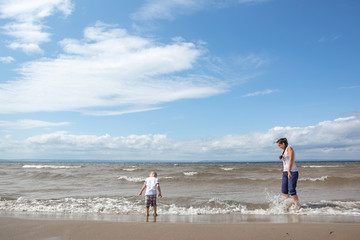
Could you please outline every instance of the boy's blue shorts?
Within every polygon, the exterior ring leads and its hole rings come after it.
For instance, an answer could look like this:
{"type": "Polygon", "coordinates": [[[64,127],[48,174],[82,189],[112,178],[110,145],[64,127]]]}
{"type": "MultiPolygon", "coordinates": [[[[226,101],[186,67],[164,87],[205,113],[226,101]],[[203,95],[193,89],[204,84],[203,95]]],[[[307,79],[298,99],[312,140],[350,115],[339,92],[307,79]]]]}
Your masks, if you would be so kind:
{"type": "Polygon", "coordinates": [[[296,189],[298,177],[299,175],[297,171],[295,172],[291,172],[291,176],[292,177],[288,178],[288,172],[283,172],[282,183],[282,193],[285,194],[296,195],[296,189]]]}

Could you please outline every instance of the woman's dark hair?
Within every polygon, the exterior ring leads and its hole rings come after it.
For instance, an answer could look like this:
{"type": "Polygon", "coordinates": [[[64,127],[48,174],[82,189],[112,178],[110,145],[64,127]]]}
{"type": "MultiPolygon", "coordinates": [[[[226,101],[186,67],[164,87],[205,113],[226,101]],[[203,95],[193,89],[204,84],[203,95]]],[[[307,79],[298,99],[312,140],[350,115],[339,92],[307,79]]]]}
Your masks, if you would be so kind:
{"type": "Polygon", "coordinates": [[[281,138],[277,140],[276,143],[285,144],[285,147],[280,157],[280,160],[282,158],[288,145],[288,142],[286,138],[281,138]]]}

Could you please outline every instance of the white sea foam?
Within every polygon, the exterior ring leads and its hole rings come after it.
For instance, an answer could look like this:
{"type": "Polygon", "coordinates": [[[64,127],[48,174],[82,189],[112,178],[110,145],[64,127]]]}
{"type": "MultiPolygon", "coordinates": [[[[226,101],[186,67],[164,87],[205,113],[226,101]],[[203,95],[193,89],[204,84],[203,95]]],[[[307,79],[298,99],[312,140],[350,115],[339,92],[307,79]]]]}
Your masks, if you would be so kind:
{"type": "Polygon", "coordinates": [[[183,174],[187,176],[191,176],[196,175],[199,173],[197,172],[184,172],[183,174]]]}
{"type": "Polygon", "coordinates": [[[222,167],[221,169],[225,171],[231,171],[235,168],[228,168],[222,167]]]}
{"type": "MultiPolygon", "coordinates": [[[[351,216],[360,216],[360,201],[330,201],[322,200],[318,203],[308,203],[302,204],[300,209],[296,209],[291,198],[284,200],[282,195],[272,195],[268,194],[267,197],[270,204],[267,209],[259,209],[251,210],[249,214],[274,215],[284,214],[305,215],[328,215],[351,216]]],[[[243,214],[247,214],[245,211],[243,214]]]]}
{"type": "Polygon", "coordinates": [[[52,169],[74,169],[83,167],[81,166],[69,166],[53,165],[23,165],[22,168],[30,168],[41,169],[45,168],[52,169]]]}
{"type": "Polygon", "coordinates": [[[131,182],[139,183],[140,182],[144,182],[145,178],[137,177],[136,177],[121,176],[117,179],[121,180],[125,180],[131,182]]]}
{"type": "MultiPolygon", "coordinates": [[[[322,201],[315,203],[305,203],[299,210],[295,209],[291,199],[284,200],[281,195],[274,195],[268,198],[269,204],[265,207],[259,206],[255,208],[250,206],[249,204],[231,201],[224,201],[216,199],[210,199],[192,206],[182,206],[171,203],[166,203],[159,199],[158,208],[158,213],[166,215],[209,215],[220,214],[263,215],[269,216],[274,215],[322,215],[345,216],[360,216],[360,201],[322,201]]],[[[46,213],[80,213],[103,214],[143,214],[144,210],[144,202],[143,198],[127,197],[96,197],[94,198],[68,198],[60,199],[40,200],[20,198],[16,200],[0,201],[0,211],[24,212],[33,213],[37,212],[46,213]]]]}
{"type": "Polygon", "coordinates": [[[236,206],[232,206],[228,209],[216,208],[208,206],[198,207],[193,206],[187,207],[178,206],[174,204],[172,204],[159,208],[158,212],[161,214],[172,215],[205,215],[226,214],[240,214],[242,211],[243,207],[240,205],[236,206]]]}
{"type": "Polygon", "coordinates": [[[328,176],[321,176],[323,177],[315,178],[301,178],[298,180],[303,181],[314,181],[312,182],[319,181],[324,181],[328,180],[328,176]]]}
{"type": "Polygon", "coordinates": [[[159,180],[164,179],[174,179],[174,177],[159,177],[159,180]]]}
{"type": "Polygon", "coordinates": [[[339,165],[332,165],[328,166],[324,165],[306,165],[301,167],[306,168],[333,168],[342,167],[339,165]]]}
{"type": "Polygon", "coordinates": [[[13,201],[0,201],[0,210],[12,211],[17,212],[28,212],[57,213],[93,213],[116,214],[136,214],[143,210],[143,205],[141,204],[141,200],[131,200],[123,198],[87,198],[85,199],[69,198],[54,200],[32,200],[20,198],[13,201]]]}
{"type": "Polygon", "coordinates": [[[126,168],[122,170],[127,171],[131,172],[136,170],[136,168],[126,168]]]}

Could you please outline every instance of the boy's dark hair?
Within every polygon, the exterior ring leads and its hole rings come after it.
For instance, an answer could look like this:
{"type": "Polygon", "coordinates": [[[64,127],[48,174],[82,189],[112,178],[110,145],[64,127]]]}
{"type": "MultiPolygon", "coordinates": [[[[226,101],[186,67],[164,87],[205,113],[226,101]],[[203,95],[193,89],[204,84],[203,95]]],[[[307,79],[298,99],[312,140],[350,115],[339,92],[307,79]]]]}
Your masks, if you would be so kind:
{"type": "Polygon", "coordinates": [[[285,148],[282,153],[280,157],[280,160],[282,158],[288,145],[288,142],[286,138],[281,138],[277,140],[276,143],[285,144],[285,148]]]}

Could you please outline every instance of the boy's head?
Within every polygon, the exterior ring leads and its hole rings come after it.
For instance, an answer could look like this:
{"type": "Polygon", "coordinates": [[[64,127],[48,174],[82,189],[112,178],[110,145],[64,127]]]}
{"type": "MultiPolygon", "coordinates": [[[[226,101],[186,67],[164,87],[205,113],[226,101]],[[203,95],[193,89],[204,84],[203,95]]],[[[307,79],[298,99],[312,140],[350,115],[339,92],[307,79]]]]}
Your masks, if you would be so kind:
{"type": "Polygon", "coordinates": [[[157,177],[157,173],[154,171],[152,172],[151,172],[149,176],[151,177],[155,177],[156,178],[157,177]]]}

